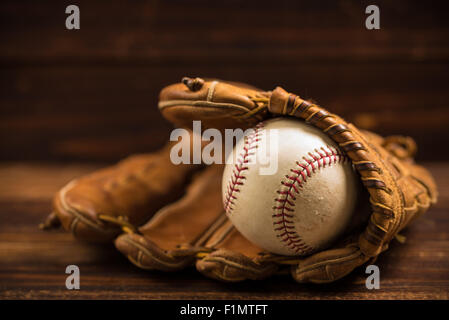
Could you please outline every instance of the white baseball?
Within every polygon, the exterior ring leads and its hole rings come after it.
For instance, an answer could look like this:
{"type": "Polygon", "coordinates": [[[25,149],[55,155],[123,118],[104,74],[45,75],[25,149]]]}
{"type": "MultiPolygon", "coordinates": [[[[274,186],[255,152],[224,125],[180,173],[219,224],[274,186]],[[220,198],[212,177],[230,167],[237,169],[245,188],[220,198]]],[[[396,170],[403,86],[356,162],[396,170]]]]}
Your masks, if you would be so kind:
{"type": "Polygon", "coordinates": [[[234,225],[247,239],[272,253],[293,256],[310,254],[329,245],[344,232],[351,223],[357,198],[358,178],[347,155],[339,149],[338,145],[322,131],[298,119],[276,118],[259,124],[254,128],[254,132],[245,139],[241,139],[228,157],[223,176],[222,185],[224,207],[227,215],[234,225]],[[270,146],[276,140],[278,144],[278,170],[272,175],[261,175],[259,168],[268,164],[261,164],[256,155],[269,154],[270,146]],[[277,139],[268,134],[270,129],[277,129],[277,139]],[[232,161],[233,154],[237,155],[232,161]]]}

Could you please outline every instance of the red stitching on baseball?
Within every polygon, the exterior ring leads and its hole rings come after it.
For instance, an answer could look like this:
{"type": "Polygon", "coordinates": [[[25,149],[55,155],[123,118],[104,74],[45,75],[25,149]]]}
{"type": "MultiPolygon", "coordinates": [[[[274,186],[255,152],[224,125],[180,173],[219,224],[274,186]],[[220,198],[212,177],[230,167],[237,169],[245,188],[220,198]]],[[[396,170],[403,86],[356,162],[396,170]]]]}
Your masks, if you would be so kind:
{"type": "Polygon", "coordinates": [[[307,181],[308,177],[317,170],[336,163],[342,163],[349,161],[348,157],[337,149],[335,150],[329,146],[326,146],[327,150],[323,147],[320,147],[324,154],[315,148],[315,154],[309,152],[308,154],[312,159],[303,156],[304,163],[296,162],[298,168],[289,170],[295,175],[285,175],[289,182],[281,181],[281,184],[289,188],[288,190],[280,190],[276,193],[280,194],[274,201],[280,204],[272,208],[278,212],[272,215],[273,221],[273,225],[276,226],[274,230],[278,232],[277,237],[289,248],[297,253],[308,254],[313,248],[305,243],[294,229],[294,222],[289,219],[293,218],[293,214],[286,212],[293,212],[296,198],[293,193],[299,194],[300,190],[307,181]]]}
{"type": "Polygon", "coordinates": [[[246,178],[243,174],[244,171],[248,170],[248,167],[243,165],[249,162],[249,156],[255,154],[250,152],[252,150],[256,148],[259,141],[260,134],[264,124],[263,122],[259,122],[255,127],[253,132],[248,136],[244,142],[243,152],[240,153],[232,173],[231,178],[228,183],[226,193],[225,192],[224,208],[226,213],[229,214],[231,213],[233,209],[232,205],[234,204],[234,200],[238,198],[234,194],[241,191],[236,186],[241,186],[245,183],[240,180],[245,180],[246,178]]]}

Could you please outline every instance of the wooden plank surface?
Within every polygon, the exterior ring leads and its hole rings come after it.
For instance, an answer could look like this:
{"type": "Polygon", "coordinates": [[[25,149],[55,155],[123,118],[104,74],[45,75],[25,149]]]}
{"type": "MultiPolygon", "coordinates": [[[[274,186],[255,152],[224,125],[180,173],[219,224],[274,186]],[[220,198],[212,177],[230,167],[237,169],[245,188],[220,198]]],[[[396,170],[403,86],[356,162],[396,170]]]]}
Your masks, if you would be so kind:
{"type": "Polygon", "coordinates": [[[393,241],[389,250],[380,256],[376,263],[380,268],[380,290],[366,290],[364,269],[360,268],[349,276],[335,283],[327,285],[306,285],[295,283],[289,275],[279,275],[264,281],[247,281],[235,284],[221,283],[204,277],[192,268],[182,272],[170,273],[143,271],[134,266],[111,245],[94,245],[81,243],[73,239],[71,235],[59,230],[48,232],[40,231],[37,226],[51,209],[51,196],[70,179],[101,167],[99,164],[80,164],[62,165],[39,163],[5,163],[0,166],[0,255],[0,299],[449,299],[449,163],[430,163],[426,164],[436,178],[440,194],[438,203],[404,232],[408,242],[401,244],[393,241]],[[81,273],[81,289],[76,292],[65,289],[65,267],[70,264],[79,265],[81,273]]]}
{"type": "Polygon", "coordinates": [[[369,31],[365,28],[365,8],[372,2],[343,0],[307,1],[273,1],[269,0],[221,1],[194,0],[188,1],[77,1],[81,11],[81,29],[73,32],[65,29],[65,3],[56,1],[2,0],[0,7],[0,161],[114,161],[130,153],[154,150],[166,140],[171,126],[162,119],[156,107],[159,92],[164,86],[178,81],[184,76],[201,76],[246,82],[270,91],[278,85],[307,98],[312,98],[325,107],[362,127],[384,134],[402,134],[414,136],[420,148],[417,159],[429,161],[449,159],[449,149],[441,147],[449,144],[449,24],[446,1],[375,1],[381,12],[381,30],[369,31]]]}
{"type": "Polygon", "coordinates": [[[37,4],[33,1],[16,1],[6,0],[2,3],[0,15],[4,27],[1,31],[5,41],[0,44],[0,58],[20,62],[42,60],[52,64],[68,61],[80,62],[104,60],[108,62],[134,61],[183,62],[199,61],[209,63],[221,60],[243,63],[254,62],[296,62],[305,60],[319,62],[324,60],[367,61],[378,59],[386,61],[397,60],[418,60],[447,59],[449,54],[446,37],[449,24],[445,15],[446,1],[412,2],[404,0],[392,2],[387,0],[375,1],[381,12],[381,30],[369,33],[365,27],[365,8],[371,3],[367,1],[325,0],[318,3],[286,0],[278,1],[260,0],[238,1],[209,1],[205,0],[179,1],[136,1],[132,3],[121,0],[109,1],[107,5],[100,1],[77,0],[81,15],[81,29],[74,32],[68,32],[65,28],[65,3],[48,1],[37,4]]]}
{"type": "MultiPolygon", "coordinates": [[[[94,66],[86,68],[72,67],[51,69],[40,67],[29,67],[6,69],[3,74],[6,81],[0,83],[5,92],[0,96],[2,114],[0,118],[1,156],[2,160],[115,160],[130,153],[143,152],[156,149],[169,137],[171,125],[162,118],[157,108],[157,94],[163,85],[179,81],[183,75],[207,74],[207,68],[166,69],[161,67],[129,68],[107,68],[94,66]]],[[[309,66],[293,68],[282,66],[265,68],[254,71],[248,67],[242,67],[238,71],[251,73],[254,78],[268,77],[270,83],[264,87],[271,89],[278,85],[307,97],[318,97],[318,103],[362,127],[384,134],[398,134],[409,135],[416,139],[419,146],[418,159],[449,159],[449,148],[440,148],[449,142],[449,136],[443,129],[449,127],[448,94],[445,88],[449,82],[449,65],[416,66],[411,70],[410,65],[396,64],[387,68],[382,65],[349,65],[309,66]],[[307,73],[309,78],[295,80],[291,75],[307,73]]],[[[215,69],[215,76],[225,79],[232,79],[232,73],[239,68],[215,69]]]]}

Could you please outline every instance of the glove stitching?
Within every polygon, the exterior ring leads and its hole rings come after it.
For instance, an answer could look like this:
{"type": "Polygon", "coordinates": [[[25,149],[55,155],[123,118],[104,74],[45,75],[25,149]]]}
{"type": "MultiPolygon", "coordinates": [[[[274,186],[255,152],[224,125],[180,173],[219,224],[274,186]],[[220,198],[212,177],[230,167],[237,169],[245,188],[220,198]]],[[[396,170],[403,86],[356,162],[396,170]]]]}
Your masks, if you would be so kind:
{"type": "Polygon", "coordinates": [[[220,263],[228,267],[230,266],[239,269],[251,272],[252,273],[262,274],[268,271],[274,267],[271,265],[269,265],[264,268],[259,268],[260,264],[255,264],[254,261],[250,260],[251,259],[246,259],[249,264],[257,265],[259,267],[251,267],[246,264],[243,264],[239,262],[235,261],[232,260],[227,257],[226,257],[209,256],[202,261],[220,263]]]}
{"type": "MultiPolygon", "coordinates": [[[[204,245],[213,236],[215,232],[225,224],[227,219],[226,218],[225,214],[221,214],[198,238],[198,240],[193,241],[194,244],[198,246],[204,245]]],[[[208,246],[214,247],[213,243],[212,245],[208,246]]]]}
{"type": "Polygon", "coordinates": [[[68,214],[74,217],[70,225],[70,229],[74,235],[79,221],[92,228],[105,234],[110,233],[115,233],[116,231],[108,230],[91,220],[74,208],[69,205],[66,201],[66,195],[69,190],[73,188],[77,180],[73,180],[68,184],[60,191],[59,198],[61,205],[62,209],[68,214]]]}
{"type": "Polygon", "coordinates": [[[149,266],[145,266],[138,261],[142,261],[143,255],[148,257],[154,262],[163,266],[167,266],[171,268],[178,268],[184,265],[186,261],[184,260],[179,260],[168,255],[162,256],[163,260],[159,259],[153,254],[145,247],[133,240],[128,238],[124,238],[123,241],[134,247],[138,249],[137,260],[133,259],[137,264],[136,265],[142,268],[147,269],[153,269],[149,266]],[[142,255],[139,257],[139,253],[142,255]]]}
{"type": "Polygon", "coordinates": [[[235,103],[215,102],[199,100],[195,101],[187,100],[171,100],[159,102],[158,106],[160,110],[162,110],[171,107],[177,107],[180,105],[186,106],[201,107],[208,107],[218,109],[229,109],[241,111],[245,113],[251,111],[249,108],[242,105],[234,104],[235,103]]]}
{"type": "Polygon", "coordinates": [[[301,264],[300,263],[300,268],[297,268],[296,271],[297,274],[301,274],[325,267],[327,267],[333,265],[340,265],[340,264],[349,262],[357,259],[361,257],[363,257],[363,253],[359,250],[355,251],[355,252],[343,257],[333,258],[328,259],[324,261],[320,261],[306,266],[301,266],[301,264]]]}
{"type": "Polygon", "coordinates": [[[207,94],[207,102],[212,101],[215,90],[215,88],[218,83],[218,81],[213,81],[210,86],[207,94]]]}

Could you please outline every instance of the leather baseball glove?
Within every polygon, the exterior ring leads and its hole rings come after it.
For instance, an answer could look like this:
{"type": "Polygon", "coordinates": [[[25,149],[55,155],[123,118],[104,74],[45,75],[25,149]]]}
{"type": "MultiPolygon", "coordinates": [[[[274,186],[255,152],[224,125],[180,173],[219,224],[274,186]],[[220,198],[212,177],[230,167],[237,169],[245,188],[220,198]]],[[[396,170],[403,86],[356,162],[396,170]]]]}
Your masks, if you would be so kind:
{"type": "Polygon", "coordinates": [[[371,213],[368,221],[362,230],[348,235],[333,247],[304,258],[293,259],[259,251],[257,255],[252,251],[243,251],[243,245],[239,248],[223,246],[219,248],[206,244],[213,251],[197,259],[196,266],[200,271],[212,277],[229,281],[267,276],[266,272],[259,271],[271,262],[277,265],[291,264],[291,275],[299,282],[311,282],[320,283],[331,282],[345,276],[357,267],[369,261],[374,261],[379,254],[388,249],[388,245],[394,237],[401,239],[398,233],[416,218],[426,211],[437,198],[437,188],[431,175],[426,169],[414,163],[413,158],[416,151],[416,144],[411,138],[399,136],[382,137],[372,132],[360,130],[340,117],[313,103],[305,100],[278,87],[274,90],[266,92],[244,88],[218,81],[205,81],[200,78],[184,78],[182,82],[165,88],[160,95],[159,107],[164,117],[179,127],[191,127],[191,120],[201,120],[204,127],[211,127],[222,129],[254,126],[260,120],[275,116],[293,117],[317,127],[333,139],[350,158],[368,194],[366,203],[371,213]]]}
{"type": "MultiPolygon", "coordinates": [[[[168,271],[179,270],[195,263],[196,259],[224,246],[232,251],[245,253],[244,259],[256,259],[261,250],[242,237],[227,219],[222,206],[221,193],[222,165],[186,164],[174,165],[169,157],[175,142],[170,142],[157,152],[132,156],[111,167],[105,168],[71,181],[55,194],[53,201],[53,211],[41,225],[41,229],[50,229],[62,226],[80,240],[92,242],[103,242],[114,241],[116,246],[132,263],[144,269],[154,269],[168,271]]],[[[275,263],[254,264],[254,270],[245,277],[252,278],[260,278],[262,273],[270,276],[278,267],[275,263]]],[[[249,92],[258,90],[247,85],[234,83],[235,87],[249,92]]],[[[184,147],[193,154],[193,140],[189,140],[184,147]]]]}
{"type": "Polygon", "coordinates": [[[280,88],[266,92],[244,85],[219,81],[184,78],[183,82],[166,87],[160,94],[159,107],[164,117],[177,126],[191,128],[193,120],[201,120],[203,128],[231,129],[252,127],[262,120],[276,116],[295,117],[319,128],[335,140],[351,159],[366,190],[367,198],[363,197],[358,210],[370,211],[370,218],[362,230],[354,229],[331,248],[302,258],[280,256],[264,251],[244,238],[232,225],[225,215],[222,205],[221,185],[222,165],[173,165],[169,158],[171,144],[154,154],[135,157],[70,183],[55,196],[54,210],[43,227],[55,226],[59,220],[67,230],[71,230],[78,238],[99,241],[114,239],[115,245],[132,263],[144,269],[172,271],[194,264],[199,271],[212,278],[227,281],[240,281],[246,279],[260,279],[289,270],[296,281],[322,283],[334,281],[346,275],[359,266],[376,258],[402,229],[436,202],[437,193],[435,184],[429,172],[412,161],[416,146],[411,138],[396,136],[383,138],[371,132],[359,130],[339,117],[280,88]]]}

